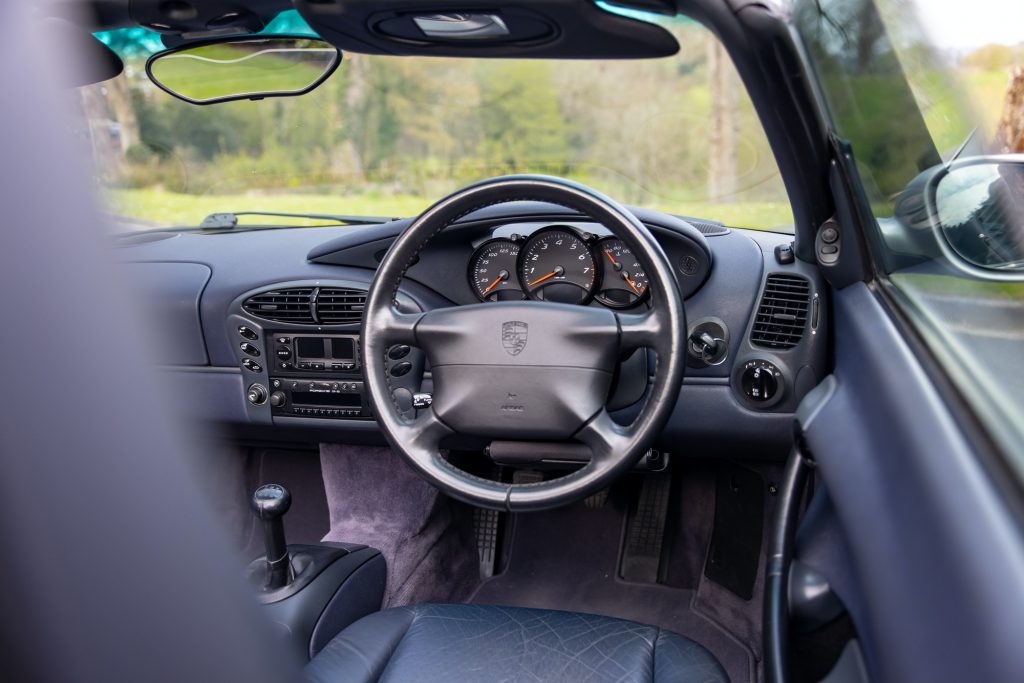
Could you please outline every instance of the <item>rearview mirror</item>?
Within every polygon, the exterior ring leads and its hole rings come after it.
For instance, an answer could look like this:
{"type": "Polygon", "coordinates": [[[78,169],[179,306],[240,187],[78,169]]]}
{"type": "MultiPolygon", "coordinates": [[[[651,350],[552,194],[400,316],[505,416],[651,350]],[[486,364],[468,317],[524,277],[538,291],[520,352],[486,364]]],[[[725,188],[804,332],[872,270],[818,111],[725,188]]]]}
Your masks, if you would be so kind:
{"type": "Polygon", "coordinates": [[[161,89],[184,101],[202,105],[247,99],[256,100],[272,97],[298,96],[309,92],[319,86],[336,70],[342,59],[341,52],[325,41],[305,36],[265,35],[224,38],[182,45],[153,55],[146,64],[147,75],[161,89]]]}
{"type": "Polygon", "coordinates": [[[976,267],[1008,273],[1024,273],[1024,156],[995,156],[965,159],[955,162],[938,174],[932,184],[933,215],[947,243],[960,258],[976,267]]]}

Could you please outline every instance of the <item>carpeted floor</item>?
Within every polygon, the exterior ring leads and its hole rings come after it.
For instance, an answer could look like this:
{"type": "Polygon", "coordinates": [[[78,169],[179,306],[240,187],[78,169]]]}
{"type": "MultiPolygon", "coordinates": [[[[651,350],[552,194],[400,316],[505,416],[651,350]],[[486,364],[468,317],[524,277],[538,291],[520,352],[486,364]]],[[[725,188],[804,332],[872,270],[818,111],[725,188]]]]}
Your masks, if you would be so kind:
{"type": "Polygon", "coordinates": [[[387,562],[389,572],[384,607],[425,602],[460,602],[470,595],[478,583],[478,561],[472,530],[472,509],[453,501],[422,480],[391,449],[323,444],[321,448],[321,464],[330,518],[330,530],[322,540],[361,543],[380,549],[387,562]]]}
{"type": "MultiPolygon", "coordinates": [[[[650,583],[629,583],[619,578],[618,562],[630,491],[628,485],[616,485],[603,508],[591,508],[581,503],[548,512],[516,515],[512,521],[504,571],[481,585],[469,600],[475,603],[547,608],[577,611],[629,619],[674,631],[699,642],[717,657],[734,683],[757,680],[757,664],[754,652],[719,623],[697,608],[697,589],[650,583]]],[[[705,545],[689,550],[700,557],[691,558],[691,564],[702,565],[705,545]]],[[[681,562],[677,546],[674,557],[681,562]]]]}
{"type": "MultiPolygon", "coordinates": [[[[472,526],[474,509],[446,498],[416,476],[391,449],[323,444],[319,451],[256,449],[227,460],[234,464],[215,479],[223,515],[237,532],[248,559],[260,553],[262,544],[248,509],[248,498],[259,483],[280,482],[292,490],[293,507],[285,519],[289,542],[341,541],[367,544],[383,551],[389,571],[384,607],[427,602],[466,602],[571,610],[636,620],[678,632],[706,646],[721,662],[734,683],[760,680],[760,598],[745,600],[705,577],[704,569],[715,516],[716,480],[724,464],[711,462],[681,463],[672,488],[659,583],[630,583],[620,578],[619,565],[630,506],[635,503],[641,478],[633,475],[617,482],[603,505],[591,507],[581,503],[552,511],[506,516],[496,576],[482,582],[472,526]]],[[[766,482],[777,481],[777,466],[755,466],[766,482]]],[[[754,595],[760,596],[764,562],[762,545],[754,595]]],[[[775,500],[766,497],[765,525],[775,500]]]]}

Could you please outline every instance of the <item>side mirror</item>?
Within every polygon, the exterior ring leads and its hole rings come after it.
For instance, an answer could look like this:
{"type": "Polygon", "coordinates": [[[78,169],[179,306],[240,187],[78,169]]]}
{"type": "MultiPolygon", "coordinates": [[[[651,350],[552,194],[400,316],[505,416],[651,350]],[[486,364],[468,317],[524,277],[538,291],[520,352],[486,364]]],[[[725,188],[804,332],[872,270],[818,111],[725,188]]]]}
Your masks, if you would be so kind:
{"type": "Polygon", "coordinates": [[[1024,155],[977,157],[954,161],[932,177],[928,197],[934,222],[948,245],[957,256],[976,268],[1005,273],[1024,273],[1024,155]]]}
{"type": "Polygon", "coordinates": [[[168,93],[189,103],[203,105],[246,99],[257,100],[272,97],[300,96],[311,91],[323,83],[339,66],[343,57],[339,50],[323,40],[306,36],[256,35],[222,38],[183,45],[154,54],[146,63],[146,72],[153,83],[168,93]]]}

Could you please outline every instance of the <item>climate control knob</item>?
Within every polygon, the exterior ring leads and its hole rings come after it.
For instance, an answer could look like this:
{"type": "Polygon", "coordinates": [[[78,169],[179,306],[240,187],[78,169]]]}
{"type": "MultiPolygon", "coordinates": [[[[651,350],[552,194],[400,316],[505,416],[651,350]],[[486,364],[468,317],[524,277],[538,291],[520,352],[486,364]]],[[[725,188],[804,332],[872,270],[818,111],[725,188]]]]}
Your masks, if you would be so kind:
{"type": "Polygon", "coordinates": [[[269,401],[272,407],[283,407],[287,401],[287,397],[285,393],[280,391],[274,391],[270,396],[269,401]]]}

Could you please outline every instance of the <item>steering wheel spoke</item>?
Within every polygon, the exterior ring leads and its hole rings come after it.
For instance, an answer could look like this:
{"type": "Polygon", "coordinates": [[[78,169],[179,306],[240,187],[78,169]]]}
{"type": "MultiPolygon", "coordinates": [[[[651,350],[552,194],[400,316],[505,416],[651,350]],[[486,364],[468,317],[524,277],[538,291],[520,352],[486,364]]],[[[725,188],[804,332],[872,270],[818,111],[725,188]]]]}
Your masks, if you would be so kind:
{"type": "Polygon", "coordinates": [[[618,322],[620,339],[620,349],[625,350],[630,350],[642,347],[654,347],[659,343],[662,332],[662,326],[660,318],[655,311],[650,311],[640,314],[631,314],[617,313],[616,317],[618,322]]]}
{"type": "Polygon", "coordinates": [[[416,326],[423,317],[423,313],[403,313],[391,306],[386,306],[382,310],[372,313],[372,318],[369,322],[368,328],[385,344],[402,343],[412,345],[416,345],[416,326]]]}
{"type": "Polygon", "coordinates": [[[602,409],[596,416],[589,421],[576,433],[575,438],[591,448],[593,466],[600,468],[608,466],[620,460],[624,451],[629,448],[634,436],[629,427],[625,427],[616,423],[606,409],[602,409]]]}
{"type": "Polygon", "coordinates": [[[421,451],[425,457],[432,456],[438,452],[442,440],[454,432],[440,420],[431,408],[427,408],[414,420],[408,422],[404,425],[403,434],[404,439],[410,448],[421,451]]]}

